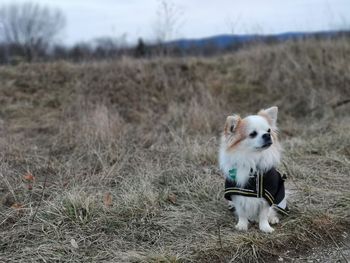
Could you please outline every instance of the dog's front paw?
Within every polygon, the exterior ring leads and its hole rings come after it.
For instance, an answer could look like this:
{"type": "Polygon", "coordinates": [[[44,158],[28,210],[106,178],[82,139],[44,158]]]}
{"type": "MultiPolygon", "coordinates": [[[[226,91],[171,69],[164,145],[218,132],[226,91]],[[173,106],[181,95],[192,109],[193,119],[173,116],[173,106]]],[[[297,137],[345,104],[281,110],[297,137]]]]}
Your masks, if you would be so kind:
{"type": "Polygon", "coordinates": [[[263,232],[267,233],[271,233],[275,230],[268,224],[263,224],[259,225],[260,230],[263,232]]]}
{"type": "Polygon", "coordinates": [[[247,231],[248,229],[248,225],[244,223],[238,222],[235,227],[236,230],[241,231],[247,231]]]}
{"type": "Polygon", "coordinates": [[[268,220],[270,224],[274,224],[272,225],[277,224],[279,223],[279,219],[278,216],[274,215],[272,216],[270,216],[268,220]]]}

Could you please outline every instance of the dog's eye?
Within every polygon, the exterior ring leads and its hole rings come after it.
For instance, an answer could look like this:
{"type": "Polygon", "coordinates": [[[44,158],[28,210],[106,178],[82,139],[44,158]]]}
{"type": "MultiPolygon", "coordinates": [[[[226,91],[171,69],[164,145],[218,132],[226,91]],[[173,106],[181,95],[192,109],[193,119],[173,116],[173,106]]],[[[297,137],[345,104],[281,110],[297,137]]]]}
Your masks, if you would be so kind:
{"type": "Polygon", "coordinates": [[[252,132],[248,135],[252,138],[256,137],[257,136],[257,132],[255,131],[252,132]]]}
{"type": "Polygon", "coordinates": [[[271,129],[268,129],[267,132],[270,133],[271,131],[271,129]]]}

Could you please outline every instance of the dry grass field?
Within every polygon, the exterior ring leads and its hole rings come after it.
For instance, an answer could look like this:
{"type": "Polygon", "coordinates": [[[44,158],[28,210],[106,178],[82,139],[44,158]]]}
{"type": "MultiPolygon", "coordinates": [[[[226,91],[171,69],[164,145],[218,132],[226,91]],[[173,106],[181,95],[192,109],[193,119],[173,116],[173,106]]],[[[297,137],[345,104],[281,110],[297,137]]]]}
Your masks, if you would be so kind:
{"type": "Polygon", "coordinates": [[[341,249],[349,241],[350,227],[350,72],[350,39],[332,40],[309,40],[272,45],[259,44],[233,54],[210,58],[156,58],[150,60],[122,59],[118,61],[77,64],[62,62],[43,64],[24,64],[0,67],[0,262],[244,262],[304,262],[312,252],[320,252],[327,248],[334,250],[336,259],[347,260],[341,249]],[[254,225],[247,233],[237,232],[234,228],[235,221],[223,198],[224,181],[218,168],[217,159],[218,141],[227,115],[237,112],[244,115],[272,105],[279,106],[280,138],[284,147],[283,165],[279,169],[288,175],[291,215],[283,219],[272,234],[262,234],[254,225]]]}

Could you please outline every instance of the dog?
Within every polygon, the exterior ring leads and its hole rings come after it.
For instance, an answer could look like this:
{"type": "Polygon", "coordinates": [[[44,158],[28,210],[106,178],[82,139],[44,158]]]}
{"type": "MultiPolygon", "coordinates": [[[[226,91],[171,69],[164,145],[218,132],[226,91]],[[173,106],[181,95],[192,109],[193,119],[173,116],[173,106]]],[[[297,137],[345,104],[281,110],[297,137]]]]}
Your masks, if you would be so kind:
{"type": "Polygon", "coordinates": [[[219,153],[219,166],[226,178],[225,185],[225,198],[234,206],[238,221],[235,227],[237,230],[246,231],[248,228],[249,221],[254,221],[259,223],[259,229],[266,233],[270,233],[275,230],[269,224],[277,224],[280,219],[277,212],[288,213],[284,185],[284,179],[276,169],[280,162],[282,149],[277,136],[278,130],[276,125],[278,112],[278,108],[275,106],[260,111],[255,115],[251,115],[242,119],[240,116],[235,114],[227,117],[221,141],[219,153]]]}

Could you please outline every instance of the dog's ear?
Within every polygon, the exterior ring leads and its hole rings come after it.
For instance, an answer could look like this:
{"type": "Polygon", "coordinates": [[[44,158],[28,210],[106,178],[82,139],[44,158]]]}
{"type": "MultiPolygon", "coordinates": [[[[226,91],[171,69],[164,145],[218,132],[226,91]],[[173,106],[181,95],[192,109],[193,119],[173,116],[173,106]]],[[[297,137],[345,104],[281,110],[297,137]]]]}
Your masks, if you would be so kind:
{"type": "Polygon", "coordinates": [[[274,106],[267,109],[259,111],[258,115],[259,115],[266,118],[270,124],[271,126],[275,127],[277,122],[278,111],[278,107],[276,106],[274,106]]]}
{"type": "Polygon", "coordinates": [[[232,115],[227,117],[224,129],[224,134],[226,135],[233,134],[235,132],[238,125],[241,120],[241,119],[239,115],[232,115]]]}

